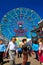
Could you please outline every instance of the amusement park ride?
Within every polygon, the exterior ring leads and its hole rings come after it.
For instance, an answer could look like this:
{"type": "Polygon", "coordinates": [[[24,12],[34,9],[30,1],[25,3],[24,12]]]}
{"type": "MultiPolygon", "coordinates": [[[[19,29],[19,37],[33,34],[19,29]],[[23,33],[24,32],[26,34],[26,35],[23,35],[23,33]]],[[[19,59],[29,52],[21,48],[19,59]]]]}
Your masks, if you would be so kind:
{"type": "MultiPolygon", "coordinates": [[[[11,10],[4,15],[1,21],[0,26],[0,34],[1,34],[6,38],[9,40],[10,40],[12,36],[15,36],[19,38],[20,37],[22,37],[31,38],[32,34],[31,35],[31,30],[35,29],[33,28],[38,28],[38,23],[41,19],[39,15],[37,13],[30,9],[26,8],[18,8],[11,10]]],[[[34,35],[34,34],[33,33],[33,35],[34,35]]]]}
{"type": "Polygon", "coordinates": [[[16,37],[20,37],[18,36],[22,37],[26,37],[26,32],[28,32],[28,30],[27,29],[23,29],[23,23],[25,22],[18,22],[18,29],[14,29],[15,34],[16,32],[16,37]]]}

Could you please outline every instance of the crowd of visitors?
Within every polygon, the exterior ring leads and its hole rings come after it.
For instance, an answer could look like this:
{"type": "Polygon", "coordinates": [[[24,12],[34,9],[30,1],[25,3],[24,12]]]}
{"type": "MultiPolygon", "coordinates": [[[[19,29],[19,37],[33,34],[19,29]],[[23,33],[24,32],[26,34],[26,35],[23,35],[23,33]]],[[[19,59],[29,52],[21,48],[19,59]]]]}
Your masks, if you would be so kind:
{"type": "Polygon", "coordinates": [[[14,55],[17,55],[17,58],[22,57],[23,61],[22,60],[22,65],[26,65],[28,58],[28,54],[31,58],[33,51],[35,53],[36,57],[35,59],[39,61],[40,61],[41,64],[43,64],[43,38],[40,38],[36,40],[33,40],[35,41],[31,43],[33,44],[30,44],[26,41],[28,40],[24,38],[22,41],[21,47],[20,45],[18,46],[16,42],[16,38],[17,37],[13,36],[6,49],[5,43],[4,45],[2,38],[1,40],[0,38],[0,64],[3,65],[3,61],[4,63],[3,59],[3,55],[4,53],[9,54],[10,61],[10,65],[15,65],[15,58],[16,56],[14,55]]]}

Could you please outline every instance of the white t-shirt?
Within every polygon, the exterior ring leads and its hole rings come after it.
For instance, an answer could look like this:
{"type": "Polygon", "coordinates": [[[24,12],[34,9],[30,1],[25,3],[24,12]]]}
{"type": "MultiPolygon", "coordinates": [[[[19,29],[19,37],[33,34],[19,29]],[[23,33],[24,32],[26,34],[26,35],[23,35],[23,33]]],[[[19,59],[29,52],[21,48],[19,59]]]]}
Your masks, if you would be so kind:
{"type": "Polygon", "coordinates": [[[16,50],[17,49],[15,43],[14,44],[11,40],[8,45],[8,49],[11,50],[16,50]]]}
{"type": "Polygon", "coordinates": [[[39,50],[43,50],[43,45],[40,41],[39,46],[39,50]]]}

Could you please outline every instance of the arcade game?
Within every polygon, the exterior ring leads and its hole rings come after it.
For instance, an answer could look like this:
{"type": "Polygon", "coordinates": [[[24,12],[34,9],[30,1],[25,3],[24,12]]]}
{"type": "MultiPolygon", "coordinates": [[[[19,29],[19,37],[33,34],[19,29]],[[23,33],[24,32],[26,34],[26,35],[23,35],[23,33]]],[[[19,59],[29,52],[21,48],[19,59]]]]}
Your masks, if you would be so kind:
{"type": "Polygon", "coordinates": [[[34,11],[28,8],[16,8],[14,9],[13,9],[7,12],[3,17],[1,21],[0,28],[0,34],[1,34],[9,40],[10,40],[12,36],[16,36],[17,40],[19,38],[20,40],[21,36],[23,38],[27,37],[26,38],[30,39],[31,37],[31,32],[30,31],[34,29],[32,28],[38,27],[38,23],[41,19],[39,15],[34,11]]]}

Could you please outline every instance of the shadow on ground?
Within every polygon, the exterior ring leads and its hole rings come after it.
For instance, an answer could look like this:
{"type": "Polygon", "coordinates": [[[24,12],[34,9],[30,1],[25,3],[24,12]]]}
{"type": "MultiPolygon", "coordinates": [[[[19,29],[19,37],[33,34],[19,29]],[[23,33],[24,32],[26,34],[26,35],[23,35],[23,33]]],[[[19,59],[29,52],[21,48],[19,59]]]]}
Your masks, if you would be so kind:
{"type": "Polygon", "coordinates": [[[8,61],[4,61],[3,64],[10,62],[8,61]]]}
{"type": "MultiPolygon", "coordinates": [[[[27,62],[26,65],[30,65],[30,62],[27,62]]],[[[22,65],[20,64],[15,64],[18,65],[22,65]]]]}
{"type": "MultiPolygon", "coordinates": [[[[10,61],[4,61],[3,64],[5,64],[9,62],[10,61]]],[[[27,62],[26,65],[30,65],[30,62],[27,62]]],[[[22,65],[20,62],[19,64],[15,64],[18,65],[22,65]]]]}

